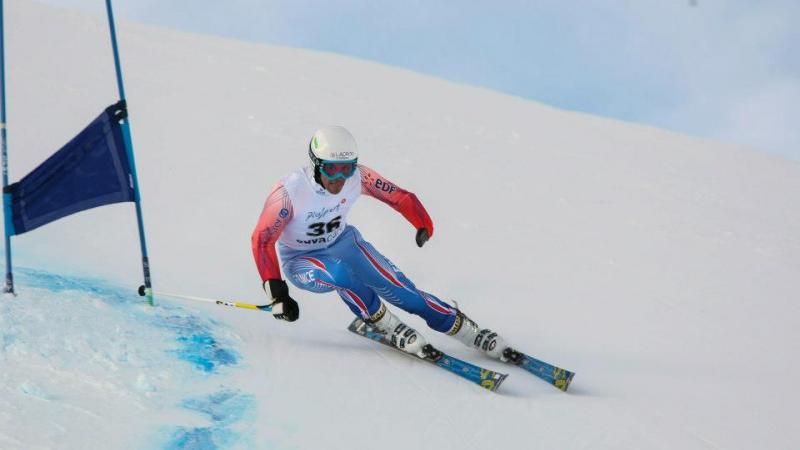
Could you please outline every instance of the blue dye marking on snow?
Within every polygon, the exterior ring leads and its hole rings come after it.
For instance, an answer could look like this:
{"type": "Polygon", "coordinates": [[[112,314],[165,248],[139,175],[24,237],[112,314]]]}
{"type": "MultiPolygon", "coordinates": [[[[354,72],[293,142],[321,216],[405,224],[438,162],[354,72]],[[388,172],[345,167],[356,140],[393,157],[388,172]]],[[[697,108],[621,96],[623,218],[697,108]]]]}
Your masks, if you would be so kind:
{"type": "MultiPolygon", "coordinates": [[[[169,329],[177,334],[176,338],[179,348],[171,352],[179,359],[189,363],[195,368],[206,373],[215,372],[218,368],[238,364],[239,356],[233,349],[225,348],[213,335],[211,326],[218,326],[218,322],[192,315],[181,308],[166,304],[158,306],[163,310],[170,312],[168,316],[149,316],[145,319],[153,325],[169,329]]],[[[76,277],[68,277],[30,269],[17,269],[19,282],[30,287],[46,289],[55,292],[60,292],[73,290],[90,293],[111,304],[140,305],[139,298],[133,292],[129,293],[102,280],[76,277]]]]}
{"type": "Polygon", "coordinates": [[[227,390],[227,389],[212,394],[204,398],[187,399],[182,403],[185,408],[205,414],[218,426],[227,426],[242,419],[253,408],[254,400],[251,395],[243,394],[237,390],[227,390]]]}
{"type": "Polygon", "coordinates": [[[165,448],[166,450],[175,449],[186,449],[209,450],[218,448],[213,439],[210,428],[188,428],[180,427],[173,439],[165,448]]]}
{"type": "Polygon", "coordinates": [[[177,333],[176,339],[180,346],[179,349],[172,351],[178,358],[191,364],[197,369],[207,373],[216,371],[219,367],[237,364],[239,357],[235,351],[224,347],[214,337],[209,327],[199,321],[197,317],[173,315],[166,317],[163,325],[177,333]]]}
{"type": "Polygon", "coordinates": [[[223,390],[205,397],[188,399],[181,403],[183,407],[202,414],[210,420],[211,424],[206,427],[179,427],[173,436],[171,442],[164,448],[168,450],[192,448],[191,449],[209,450],[225,448],[240,443],[241,435],[229,428],[240,422],[255,409],[255,402],[254,397],[234,390],[223,390]]]}
{"type": "MultiPolygon", "coordinates": [[[[78,291],[89,293],[98,299],[112,305],[130,308],[134,320],[141,320],[153,326],[174,331],[179,348],[169,351],[179,359],[188,362],[196,369],[206,374],[214,374],[220,367],[237,365],[240,356],[231,348],[227,348],[213,335],[213,327],[223,326],[213,319],[200,317],[180,307],[167,304],[159,305],[158,314],[152,314],[153,309],[143,309],[143,304],[137,295],[111,283],[97,279],[63,276],[31,269],[16,268],[18,285],[49,290],[53,292],[78,291]]],[[[212,424],[206,427],[176,427],[166,449],[189,449],[212,450],[227,448],[242,441],[242,434],[233,429],[256,407],[254,397],[234,390],[222,390],[206,397],[186,399],[180,406],[207,416],[212,424]]]]}
{"type": "Polygon", "coordinates": [[[93,294],[109,303],[117,304],[130,302],[131,296],[120,289],[113,286],[102,280],[96,279],[63,276],[37,270],[24,268],[15,268],[17,284],[35,288],[46,289],[53,292],[74,291],[79,291],[93,294]]]}
{"type": "Polygon", "coordinates": [[[180,359],[191,363],[197,368],[206,372],[213,372],[217,367],[227,365],[233,365],[238,362],[238,358],[235,352],[228,349],[221,348],[211,335],[196,335],[196,334],[188,337],[184,336],[179,337],[178,341],[186,346],[177,352],[180,359]]]}

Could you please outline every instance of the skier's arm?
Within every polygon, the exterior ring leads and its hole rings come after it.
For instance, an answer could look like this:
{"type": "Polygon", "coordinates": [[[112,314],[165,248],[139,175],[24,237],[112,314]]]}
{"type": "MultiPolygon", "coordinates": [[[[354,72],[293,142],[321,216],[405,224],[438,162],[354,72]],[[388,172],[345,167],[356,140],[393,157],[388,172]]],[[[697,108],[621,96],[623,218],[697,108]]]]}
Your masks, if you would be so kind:
{"type": "Polygon", "coordinates": [[[293,208],[288,193],[280,181],[273,188],[266,201],[263,209],[251,238],[251,245],[256,264],[263,283],[271,279],[280,280],[281,276],[275,245],[281,233],[293,215],[293,208]]]}
{"type": "Polygon", "coordinates": [[[273,300],[271,304],[273,316],[278,319],[292,322],[299,318],[299,308],[296,301],[289,296],[287,284],[281,277],[278,259],[275,247],[278,238],[288,222],[293,218],[293,208],[288,193],[280,181],[273,189],[267,199],[256,227],[251,238],[252,250],[258,270],[262,280],[262,285],[265,291],[269,288],[269,292],[273,300]]]}
{"type": "Polygon", "coordinates": [[[372,169],[359,164],[362,187],[362,193],[373,197],[387,204],[400,213],[418,230],[417,243],[421,246],[427,238],[433,235],[433,222],[424,207],[415,194],[405,190],[383,177],[372,169]],[[423,234],[427,235],[421,240],[423,234]]]}

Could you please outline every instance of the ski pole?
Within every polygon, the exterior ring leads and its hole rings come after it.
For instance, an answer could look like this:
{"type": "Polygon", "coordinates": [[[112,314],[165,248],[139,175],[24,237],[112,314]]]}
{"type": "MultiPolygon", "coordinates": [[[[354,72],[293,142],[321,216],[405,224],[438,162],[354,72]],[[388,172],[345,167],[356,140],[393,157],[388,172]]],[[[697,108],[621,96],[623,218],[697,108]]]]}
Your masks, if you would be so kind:
{"type": "MultiPolygon", "coordinates": [[[[273,311],[271,305],[259,305],[236,301],[231,301],[219,299],[214,299],[192,296],[163,292],[159,291],[157,292],[152,292],[152,295],[157,296],[165,296],[174,298],[194,301],[198,301],[233,307],[269,312],[273,311]]],[[[145,286],[139,286],[138,292],[140,296],[145,296],[146,292],[145,286]]]]}

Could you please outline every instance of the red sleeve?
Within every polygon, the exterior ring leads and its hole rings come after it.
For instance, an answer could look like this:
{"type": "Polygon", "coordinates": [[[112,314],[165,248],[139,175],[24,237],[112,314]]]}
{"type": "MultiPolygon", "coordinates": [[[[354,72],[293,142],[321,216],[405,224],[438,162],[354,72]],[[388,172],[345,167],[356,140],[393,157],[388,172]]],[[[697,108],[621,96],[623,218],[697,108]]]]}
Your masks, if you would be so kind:
{"type": "Polygon", "coordinates": [[[288,222],[292,219],[293,213],[292,205],[285,187],[280,181],[273,189],[267,199],[251,239],[251,244],[255,262],[262,280],[266,281],[270,279],[281,279],[280,268],[275,247],[278,238],[288,222]]]}
{"type": "Polygon", "coordinates": [[[399,187],[373,170],[363,165],[358,166],[361,175],[362,193],[375,198],[387,204],[400,213],[417,229],[426,228],[429,236],[433,236],[433,224],[431,219],[424,207],[416,195],[399,187]]]}

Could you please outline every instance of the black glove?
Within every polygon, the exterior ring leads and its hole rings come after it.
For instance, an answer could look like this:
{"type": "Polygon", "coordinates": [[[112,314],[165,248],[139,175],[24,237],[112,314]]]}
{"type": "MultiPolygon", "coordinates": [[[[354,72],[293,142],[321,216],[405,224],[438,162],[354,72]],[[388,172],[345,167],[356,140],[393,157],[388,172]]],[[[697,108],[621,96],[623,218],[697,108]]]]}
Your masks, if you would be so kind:
{"type": "Polygon", "coordinates": [[[429,236],[428,232],[426,228],[419,228],[416,234],[416,242],[418,246],[418,247],[422,247],[428,240],[429,236]]]}
{"type": "Polygon", "coordinates": [[[296,301],[289,296],[287,283],[283,280],[275,279],[271,279],[266,282],[264,287],[266,292],[266,285],[268,284],[273,301],[270,305],[272,308],[272,314],[276,319],[283,320],[290,322],[296,321],[299,317],[299,307],[296,301]]]}

